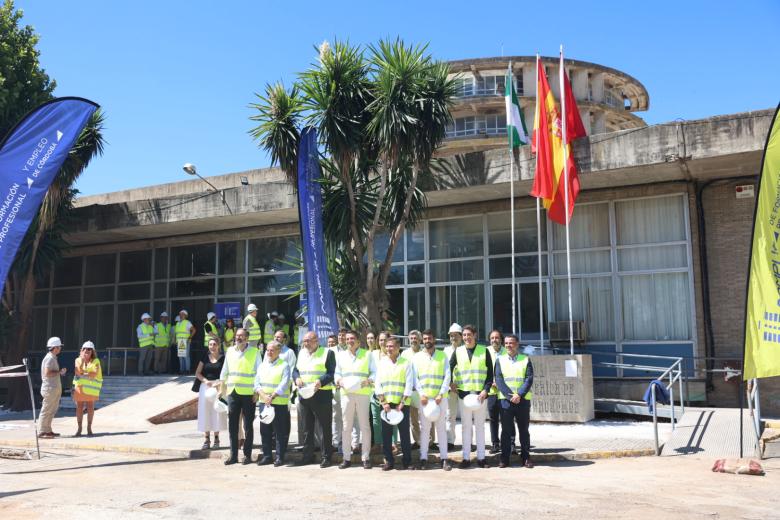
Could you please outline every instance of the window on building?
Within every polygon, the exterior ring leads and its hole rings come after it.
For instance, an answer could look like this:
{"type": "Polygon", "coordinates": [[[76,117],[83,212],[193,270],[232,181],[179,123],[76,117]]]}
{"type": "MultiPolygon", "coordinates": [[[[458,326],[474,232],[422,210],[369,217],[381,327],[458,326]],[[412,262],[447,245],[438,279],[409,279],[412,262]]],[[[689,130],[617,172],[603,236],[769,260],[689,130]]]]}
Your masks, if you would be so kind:
{"type": "Polygon", "coordinates": [[[53,287],[63,287],[80,286],[82,282],[82,263],[83,257],[67,257],[62,259],[55,265],[53,287]]]}
{"type": "Polygon", "coordinates": [[[470,284],[468,285],[452,285],[431,287],[429,291],[431,326],[438,334],[445,335],[451,324],[456,322],[462,325],[473,324],[478,328],[478,337],[483,338],[485,334],[485,317],[484,284],[470,284]]]}
{"type": "Polygon", "coordinates": [[[246,256],[246,241],[242,240],[233,242],[222,242],[218,244],[219,254],[219,275],[228,275],[243,274],[246,268],[245,264],[246,256]]]}
{"type": "Polygon", "coordinates": [[[147,281],[151,279],[152,250],[145,250],[143,251],[125,252],[120,254],[120,277],[119,282],[134,282],[147,281]]]}
{"type": "Polygon", "coordinates": [[[281,271],[288,271],[295,270],[300,263],[301,254],[300,249],[300,238],[289,236],[287,237],[282,237],[255,239],[249,241],[249,260],[250,274],[274,273],[281,271]]]}
{"type": "Polygon", "coordinates": [[[85,260],[86,262],[85,285],[90,285],[111,284],[115,283],[116,263],[116,254],[105,254],[101,255],[86,256],[85,260]]]}
{"type": "Polygon", "coordinates": [[[429,225],[430,240],[429,255],[430,260],[442,259],[483,256],[483,232],[481,215],[463,218],[431,221],[429,225]]]}
{"type": "Polygon", "coordinates": [[[214,276],[216,269],[216,246],[213,244],[204,244],[171,248],[171,278],[185,278],[203,276],[214,276]]]}

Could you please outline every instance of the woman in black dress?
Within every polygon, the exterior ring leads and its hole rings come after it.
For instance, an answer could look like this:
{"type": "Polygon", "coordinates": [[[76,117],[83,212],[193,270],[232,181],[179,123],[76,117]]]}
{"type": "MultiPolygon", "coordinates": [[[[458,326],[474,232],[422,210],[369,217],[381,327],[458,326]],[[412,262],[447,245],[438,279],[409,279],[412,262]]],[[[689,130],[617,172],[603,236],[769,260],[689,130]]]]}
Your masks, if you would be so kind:
{"type": "Polygon", "coordinates": [[[195,377],[201,381],[198,402],[198,430],[206,435],[201,449],[219,448],[219,432],[227,429],[227,419],[226,414],[216,411],[214,407],[214,401],[209,401],[206,397],[206,391],[211,388],[218,390],[218,386],[220,375],[224,362],[224,357],[221,351],[219,343],[216,339],[210,339],[208,346],[208,351],[197,365],[195,377]],[[210,432],[214,432],[214,440],[212,445],[210,438],[210,432]]]}

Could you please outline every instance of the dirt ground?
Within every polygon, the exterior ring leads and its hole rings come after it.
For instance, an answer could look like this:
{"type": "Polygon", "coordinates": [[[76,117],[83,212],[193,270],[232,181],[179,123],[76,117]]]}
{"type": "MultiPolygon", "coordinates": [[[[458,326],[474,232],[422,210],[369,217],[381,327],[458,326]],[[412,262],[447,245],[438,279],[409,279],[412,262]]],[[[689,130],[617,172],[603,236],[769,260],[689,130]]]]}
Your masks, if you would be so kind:
{"type": "Polygon", "coordinates": [[[189,460],[85,451],[49,452],[39,461],[0,459],[0,518],[17,520],[39,518],[165,518],[210,519],[252,514],[265,518],[409,518],[435,519],[566,518],[780,518],[780,507],[776,494],[780,484],[780,458],[762,462],[768,475],[761,477],[711,473],[712,460],[692,457],[650,457],[552,463],[534,468],[482,469],[383,472],[377,467],[369,471],[354,466],[346,471],[333,467],[322,470],[318,466],[292,467],[224,466],[219,459],[189,460]]]}

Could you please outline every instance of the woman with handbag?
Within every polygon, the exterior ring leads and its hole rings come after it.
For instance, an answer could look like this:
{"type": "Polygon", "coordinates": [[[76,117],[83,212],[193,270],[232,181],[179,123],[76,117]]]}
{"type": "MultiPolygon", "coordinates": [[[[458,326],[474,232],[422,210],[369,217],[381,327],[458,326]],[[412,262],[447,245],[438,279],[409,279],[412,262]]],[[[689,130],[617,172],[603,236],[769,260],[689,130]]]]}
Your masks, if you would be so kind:
{"type": "Polygon", "coordinates": [[[215,339],[211,339],[208,344],[208,351],[198,364],[195,375],[196,379],[193,385],[193,391],[198,392],[198,431],[205,434],[205,440],[201,449],[220,448],[219,432],[227,429],[227,419],[226,414],[215,411],[214,402],[219,397],[219,380],[224,362],[224,358],[219,341],[215,339]],[[214,432],[214,440],[211,444],[210,433],[214,432]]]}
{"type": "Polygon", "coordinates": [[[82,346],[79,357],[75,361],[75,375],[73,379],[72,395],[76,406],[77,430],[75,436],[79,438],[82,434],[82,425],[85,408],[87,413],[87,436],[93,436],[92,426],[96,401],[99,399],[99,395],[102,388],[102,372],[100,362],[97,356],[94,343],[88,340],[82,346]]]}

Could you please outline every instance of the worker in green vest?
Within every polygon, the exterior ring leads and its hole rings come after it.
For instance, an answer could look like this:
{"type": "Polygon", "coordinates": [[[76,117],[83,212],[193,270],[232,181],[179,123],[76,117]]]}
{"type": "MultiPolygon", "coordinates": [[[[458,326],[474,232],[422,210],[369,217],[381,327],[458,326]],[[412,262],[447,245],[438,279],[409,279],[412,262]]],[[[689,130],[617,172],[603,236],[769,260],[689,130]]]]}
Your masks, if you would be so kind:
{"type": "Polygon", "coordinates": [[[463,470],[471,465],[470,459],[472,436],[472,426],[476,431],[477,465],[482,468],[489,467],[485,458],[485,423],[487,419],[487,398],[493,382],[493,367],[485,346],[477,344],[476,339],[477,329],[472,325],[465,325],[462,334],[464,344],[456,349],[450,360],[450,367],[453,379],[452,387],[458,395],[462,428],[463,458],[459,466],[463,470]],[[470,395],[477,395],[477,407],[472,407],[469,402],[463,400],[470,395]]]}
{"type": "Polygon", "coordinates": [[[501,408],[501,453],[499,467],[504,468],[508,467],[513,446],[512,436],[516,424],[518,429],[521,449],[521,464],[527,468],[532,468],[533,464],[530,459],[530,436],[529,432],[531,391],[533,383],[533,367],[529,357],[519,352],[519,341],[516,335],[507,335],[504,339],[506,353],[498,357],[495,366],[495,376],[501,408]]]}
{"type": "Polygon", "coordinates": [[[191,369],[190,350],[191,342],[196,332],[196,327],[188,320],[188,311],[182,309],[179,313],[179,319],[174,328],[177,347],[177,355],[179,363],[179,374],[189,374],[191,369]]]}
{"type": "Polygon", "coordinates": [[[257,318],[258,313],[258,309],[256,305],[251,302],[247,307],[247,314],[244,319],[242,325],[248,335],[248,344],[253,347],[262,348],[262,331],[257,318]]]}
{"type": "Polygon", "coordinates": [[[300,309],[295,315],[295,322],[293,330],[293,341],[291,347],[297,353],[299,350],[303,336],[307,333],[309,329],[306,325],[306,316],[300,309]]]}
{"type": "Polygon", "coordinates": [[[273,461],[274,468],[284,464],[291,426],[289,404],[291,390],[292,368],[280,355],[282,345],[275,339],[266,344],[265,356],[259,367],[255,380],[255,388],[260,406],[261,418],[265,407],[272,407],[274,411],[274,416],[271,423],[267,424],[261,420],[260,425],[260,431],[262,446],[262,456],[258,461],[258,465],[272,464],[272,454],[273,442],[275,438],[276,457],[273,461]]]}
{"type": "Polygon", "coordinates": [[[151,316],[147,313],[143,313],[141,317],[142,322],[138,326],[136,330],[139,350],[138,367],[137,371],[139,376],[149,375],[153,358],[154,338],[154,328],[151,316]]]}
{"type": "Polygon", "coordinates": [[[255,380],[261,360],[259,349],[249,346],[247,332],[243,329],[239,329],[236,333],[236,347],[227,351],[220,377],[220,386],[226,389],[228,409],[228,422],[230,441],[230,456],[224,461],[224,465],[231,465],[238,462],[239,437],[239,421],[243,413],[243,428],[245,439],[243,446],[244,457],[242,463],[246,465],[252,462],[251,454],[253,442],[253,423],[255,415],[255,380]]]}
{"type": "Polygon", "coordinates": [[[172,343],[171,330],[171,326],[169,322],[169,317],[167,312],[160,313],[160,321],[154,325],[154,373],[161,374],[167,371],[167,363],[169,355],[168,349],[172,343]]]}
{"type": "Polygon", "coordinates": [[[225,329],[223,335],[222,347],[223,353],[234,344],[236,330],[235,325],[233,318],[227,318],[226,323],[225,329]]]}
{"type": "MultiPolygon", "coordinates": [[[[402,460],[403,469],[417,469],[411,463],[411,444],[409,424],[409,411],[411,403],[410,397],[414,386],[414,369],[412,363],[400,356],[400,352],[398,339],[391,336],[385,342],[386,356],[382,357],[377,368],[377,374],[375,386],[375,393],[386,415],[391,410],[396,410],[402,413],[403,419],[397,424],[403,453],[402,460]]],[[[382,424],[382,440],[385,463],[382,467],[383,472],[394,469],[394,458],[392,448],[393,425],[383,419],[382,424]]]]}
{"type": "Polygon", "coordinates": [[[219,329],[217,323],[217,318],[215,312],[207,312],[207,320],[204,324],[204,347],[208,348],[209,341],[213,339],[220,345],[219,329]]]}
{"type": "Polygon", "coordinates": [[[424,470],[428,468],[427,458],[432,429],[435,425],[442,469],[449,472],[451,468],[448,457],[446,413],[447,409],[447,398],[449,393],[451,380],[448,359],[444,352],[436,349],[435,344],[436,339],[433,330],[427,329],[422,334],[423,348],[411,358],[415,368],[415,387],[420,395],[420,420],[421,424],[420,457],[418,469],[424,470]],[[426,406],[432,401],[439,407],[438,418],[426,417],[426,406]]]}
{"type": "MultiPolygon", "coordinates": [[[[412,363],[415,355],[422,350],[422,333],[418,330],[411,330],[408,335],[409,348],[405,349],[400,355],[405,358],[412,363]]],[[[412,449],[419,449],[420,445],[420,425],[419,408],[413,405],[410,410],[410,421],[412,440],[412,449]]],[[[413,397],[415,400],[419,398],[419,393],[416,388],[413,397]]]]}
{"type": "MultiPolygon", "coordinates": [[[[495,454],[500,452],[500,438],[499,434],[500,418],[500,403],[498,397],[498,392],[495,378],[488,395],[488,414],[490,423],[491,441],[491,445],[490,454],[495,454]]],[[[494,368],[498,357],[505,354],[506,350],[503,344],[504,340],[502,333],[498,330],[494,328],[489,335],[490,346],[487,349],[491,362],[494,368]]]]}
{"type": "Polygon", "coordinates": [[[391,318],[389,312],[386,310],[382,310],[381,314],[383,329],[389,331],[394,335],[399,332],[399,328],[391,318]]]}
{"type": "Polygon", "coordinates": [[[267,343],[273,340],[275,332],[279,330],[283,330],[288,338],[290,337],[290,329],[288,324],[284,323],[284,315],[277,312],[277,311],[273,311],[268,314],[268,319],[264,325],[263,342],[267,343]]]}

